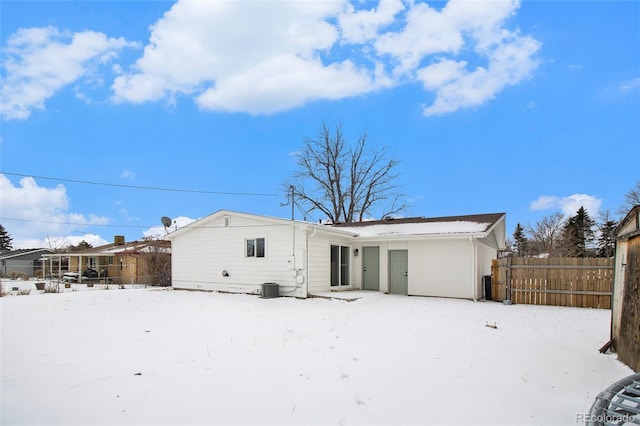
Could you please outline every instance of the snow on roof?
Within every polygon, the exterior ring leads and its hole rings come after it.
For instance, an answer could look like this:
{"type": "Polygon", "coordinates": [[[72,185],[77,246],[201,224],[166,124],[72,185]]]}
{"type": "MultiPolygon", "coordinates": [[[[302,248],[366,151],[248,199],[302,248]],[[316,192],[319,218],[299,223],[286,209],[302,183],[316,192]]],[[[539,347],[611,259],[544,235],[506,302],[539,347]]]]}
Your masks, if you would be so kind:
{"type": "Polygon", "coordinates": [[[449,234],[482,232],[486,230],[488,223],[462,222],[433,222],[431,223],[397,224],[384,224],[353,228],[345,227],[340,229],[347,229],[358,233],[358,235],[364,237],[368,236],[417,235],[449,234]]]}
{"type": "Polygon", "coordinates": [[[498,221],[505,214],[501,213],[489,214],[432,218],[417,217],[413,218],[391,219],[377,221],[337,224],[336,226],[356,233],[362,237],[393,236],[426,235],[458,234],[481,233],[486,231],[498,221]]]}

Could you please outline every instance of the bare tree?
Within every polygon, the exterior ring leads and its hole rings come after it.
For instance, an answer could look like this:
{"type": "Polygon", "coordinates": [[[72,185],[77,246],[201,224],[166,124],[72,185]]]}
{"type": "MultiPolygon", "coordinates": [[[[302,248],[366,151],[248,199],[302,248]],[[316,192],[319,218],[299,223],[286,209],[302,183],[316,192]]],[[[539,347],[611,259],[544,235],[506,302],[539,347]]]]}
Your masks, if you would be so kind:
{"type": "Polygon", "coordinates": [[[147,244],[146,252],[142,256],[146,270],[145,271],[145,281],[157,286],[171,286],[171,259],[170,242],[158,238],[150,237],[146,237],[143,239],[147,244]]]}
{"type": "Polygon", "coordinates": [[[354,147],[348,147],[339,124],[332,132],[324,122],[317,138],[305,138],[303,147],[296,155],[299,169],[294,173],[294,181],[286,184],[287,189],[294,188],[294,195],[298,201],[309,210],[320,210],[332,223],[361,221],[368,216],[373,216],[375,208],[382,212],[380,218],[391,216],[406,209],[406,204],[401,201],[402,195],[396,192],[396,167],[399,163],[397,159],[390,158],[385,148],[368,149],[367,140],[367,133],[362,133],[354,147]]]}
{"type": "Polygon", "coordinates": [[[616,212],[620,217],[624,218],[635,205],[640,205],[640,180],[637,180],[634,188],[632,188],[625,194],[623,202],[616,212]]]}
{"type": "Polygon", "coordinates": [[[552,255],[557,254],[562,235],[563,225],[564,220],[562,214],[557,212],[543,218],[543,219],[536,223],[535,227],[529,226],[527,227],[527,231],[534,241],[539,253],[548,253],[552,255]]]}

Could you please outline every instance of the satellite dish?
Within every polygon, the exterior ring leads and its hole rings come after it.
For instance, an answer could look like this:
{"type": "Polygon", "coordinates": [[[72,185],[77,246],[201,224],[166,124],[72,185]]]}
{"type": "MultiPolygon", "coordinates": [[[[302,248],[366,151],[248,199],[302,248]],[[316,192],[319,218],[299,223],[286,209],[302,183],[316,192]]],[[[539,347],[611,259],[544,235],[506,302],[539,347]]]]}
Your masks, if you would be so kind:
{"type": "MultiPolygon", "coordinates": [[[[163,215],[160,219],[160,221],[164,227],[164,232],[169,233],[169,227],[176,222],[174,221],[172,221],[170,217],[164,216],[163,215]]],[[[177,225],[176,228],[177,229],[178,229],[177,225]]]]}
{"type": "Polygon", "coordinates": [[[168,227],[172,225],[172,219],[168,217],[164,216],[161,219],[163,226],[168,227]]]}

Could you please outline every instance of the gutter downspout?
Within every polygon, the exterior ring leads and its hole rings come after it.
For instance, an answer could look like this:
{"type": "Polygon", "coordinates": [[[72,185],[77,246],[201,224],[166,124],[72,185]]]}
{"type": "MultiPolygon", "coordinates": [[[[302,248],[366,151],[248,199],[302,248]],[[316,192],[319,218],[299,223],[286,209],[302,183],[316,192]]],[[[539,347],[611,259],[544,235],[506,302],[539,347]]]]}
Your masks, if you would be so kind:
{"type": "Polygon", "coordinates": [[[475,303],[478,301],[477,296],[477,273],[476,268],[477,270],[476,260],[477,248],[472,235],[469,236],[469,241],[471,245],[472,249],[471,268],[472,266],[472,280],[471,278],[472,286],[472,299],[475,303]]]}
{"type": "MultiPolygon", "coordinates": [[[[296,250],[296,232],[297,224],[292,217],[292,226],[293,224],[292,233],[292,242],[291,263],[290,268],[293,272],[293,281],[292,290],[284,291],[283,292],[282,287],[291,287],[289,286],[280,286],[280,293],[293,293],[298,291],[301,287],[301,283],[298,283],[298,279],[300,271],[305,268],[298,268],[296,264],[297,263],[296,250]]],[[[305,280],[305,276],[303,274],[302,278],[305,280]]],[[[306,231],[303,227],[303,229],[306,236],[306,231]]],[[[306,296],[306,287],[305,289],[305,298],[306,296]]]]}
{"type": "Polygon", "coordinates": [[[308,297],[309,293],[309,269],[310,271],[309,262],[309,257],[310,259],[309,250],[309,240],[315,236],[317,232],[317,228],[314,224],[313,228],[313,232],[309,235],[310,234],[307,234],[306,241],[306,249],[305,258],[306,256],[305,265],[305,298],[308,297]]]}

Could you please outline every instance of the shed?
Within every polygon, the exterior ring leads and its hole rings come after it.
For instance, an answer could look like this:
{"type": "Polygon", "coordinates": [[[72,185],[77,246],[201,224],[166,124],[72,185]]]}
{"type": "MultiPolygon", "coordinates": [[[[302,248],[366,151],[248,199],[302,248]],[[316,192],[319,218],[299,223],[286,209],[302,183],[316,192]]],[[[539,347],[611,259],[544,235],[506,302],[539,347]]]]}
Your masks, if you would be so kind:
{"type": "Polygon", "coordinates": [[[619,359],[637,372],[640,371],[640,205],[635,205],[616,228],[616,244],[611,327],[611,338],[619,359]]]}
{"type": "Polygon", "coordinates": [[[292,220],[221,210],[169,234],[167,238],[172,241],[172,281],[174,288],[259,294],[264,283],[278,283],[281,295],[307,297],[330,291],[361,289],[400,294],[482,299],[481,277],[490,274],[491,261],[505,245],[505,213],[433,218],[411,218],[341,224],[323,224],[292,220]]]}

